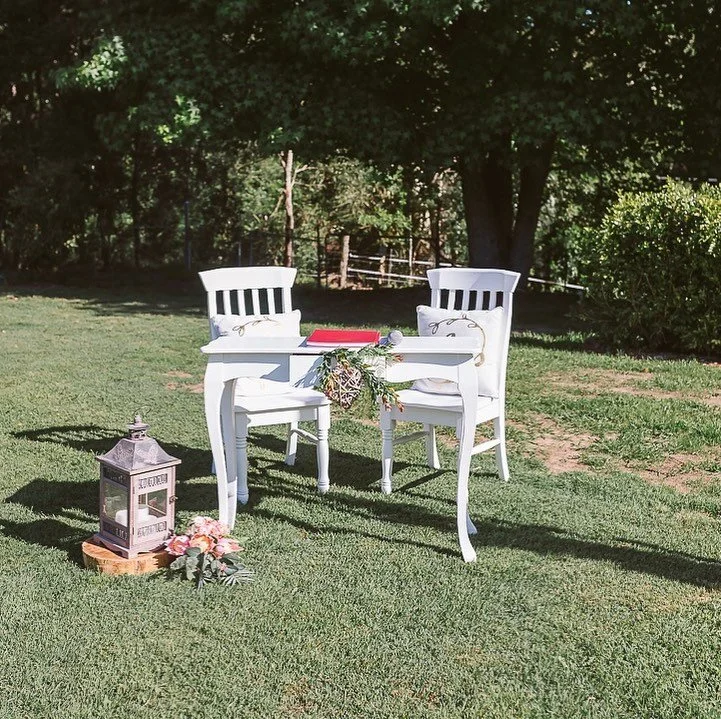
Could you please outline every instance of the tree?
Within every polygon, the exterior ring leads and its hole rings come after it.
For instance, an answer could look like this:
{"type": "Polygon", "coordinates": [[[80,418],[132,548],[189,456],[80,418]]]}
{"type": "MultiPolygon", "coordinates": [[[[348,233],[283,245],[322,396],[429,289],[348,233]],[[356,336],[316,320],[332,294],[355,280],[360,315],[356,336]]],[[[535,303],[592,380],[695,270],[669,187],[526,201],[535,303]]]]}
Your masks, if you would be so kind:
{"type": "Polygon", "coordinates": [[[290,4],[277,0],[225,1],[218,10],[228,22],[224,34],[225,42],[240,51],[241,62],[225,77],[241,93],[244,108],[255,108],[261,136],[281,143],[303,145],[305,155],[337,149],[385,165],[418,165],[431,173],[454,165],[461,175],[471,265],[507,266],[527,274],[533,258],[533,241],[548,175],[558,142],[588,145],[603,153],[631,149],[652,132],[668,109],[663,100],[665,71],[681,58],[686,38],[668,33],[667,4],[604,0],[573,4],[563,0],[421,0],[405,4],[381,0],[358,0],[350,5],[318,0],[290,4]]]}

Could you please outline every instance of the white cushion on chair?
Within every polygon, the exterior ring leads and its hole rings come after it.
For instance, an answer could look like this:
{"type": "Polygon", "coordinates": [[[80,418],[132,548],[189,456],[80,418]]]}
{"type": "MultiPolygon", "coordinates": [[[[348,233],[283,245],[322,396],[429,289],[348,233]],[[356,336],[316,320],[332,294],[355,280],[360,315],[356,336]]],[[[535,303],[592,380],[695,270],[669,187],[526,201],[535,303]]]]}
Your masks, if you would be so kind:
{"type": "MultiPolygon", "coordinates": [[[[483,349],[476,361],[478,369],[478,395],[490,397],[499,397],[499,363],[498,358],[502,343],[503,306],[490,310],[452,310],[419,305],[417,309],[418,332],[420,336],[451,337],[476,337],[480,339],[483,349]]],[[[428,393],[444,395],[458,395],[457,383],[444,379],[431,378],[418,380],[413,385],[413,389],[428,393]]]]}
{"type": "Polygon", "coordinates": [[[236,404],[241,398],[248,397],[267,397],[287,394],[292,391],[293,387],[289,382],[278,381],[255,377],[241,377],[236,380],[235,398],[236,404]]]}
{"type": "Polygon", "coordinates": [[[210,320],[214,336],[263,337],[299,337],[301,314],[299,310],[286,313],[258,315],[214,315],[210,320]]]}
{"type": "Polygon", "coordinates": [[[256,396],[250,396],[236,397],[235,404],[235,410],[249,413],[265,411],[277,411],[289,409],[298,409],[329,404],[330,400],[324,393],[308,388],[292,388],[284,394],[256,396]]]}
{"type": "MultiPolygon", "coordinates": [[[[210,320],[214,336],[261,337],[299,337],[301,313],[298,309],[291,312],[261,315],[214,315],[210,320]]],[[[248,377],[240,377],[236,383],[235,400],[237,404],[242,397],[264,397],[287,394],[293,389],[291,383],[262,378],[248,377]]]]}
{"type": "MultiPolygon", "coordinates": [[[[398,415],[399,419],[407,419],[411,421],[424,421],[413,416],[415,408],[427,411],[432,409],[456,412],[460,415],[462,411],[462,404],[460,395],[456,394],[431,393],[414,389],[401,390],[398,394],[399,401],[403,407],[403,411],[398,415]]],[[[498,399],[485,396],[478,398],[477,409],[477,414],[486,414],[488,409],[494,404],[498,405],[498,399]]]]}

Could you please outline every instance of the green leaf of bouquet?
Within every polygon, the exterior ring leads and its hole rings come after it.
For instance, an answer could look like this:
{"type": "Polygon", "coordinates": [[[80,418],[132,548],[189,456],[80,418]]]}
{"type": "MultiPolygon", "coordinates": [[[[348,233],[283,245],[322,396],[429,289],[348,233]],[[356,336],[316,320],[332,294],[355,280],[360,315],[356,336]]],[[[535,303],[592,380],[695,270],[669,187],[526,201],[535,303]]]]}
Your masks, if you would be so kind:
{"type": "Polygon", "coordinates": [[[176,571],[181,570],[185,567],[186,561],[186,557],[183,555],[181,555],[172,562],[169,567],[170,569],[176,571]]]}

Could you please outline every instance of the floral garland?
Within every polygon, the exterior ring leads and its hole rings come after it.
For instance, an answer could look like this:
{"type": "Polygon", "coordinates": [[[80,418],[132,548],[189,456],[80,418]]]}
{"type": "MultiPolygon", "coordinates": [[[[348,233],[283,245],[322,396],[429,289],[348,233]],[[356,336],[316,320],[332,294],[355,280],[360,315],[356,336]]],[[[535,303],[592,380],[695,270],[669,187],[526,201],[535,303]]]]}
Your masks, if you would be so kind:
{"type": "Polygon", "coordinates": [[[166,542],[166,552],[176,557],[169,568],[170,574],[195,582],[195,588],[201,590],[206,584],[217,583],[232,586],[253,580],[253,573],[244,567],[237,553],[244,549],[238,541],[229,537],[229,530],[226,525],[209,517],[199,516],[194,518],[184,533],[171,536],[166,542]]]}
{"type": "Polygon", "coordinates": [[[368,345],[357,350],[338,348],[324,353],[322,362],[317,374],[315,388],[346,409],[352,405],[364,386],[368,387],[374,401],[380,402],[387,408],[395,404],[401,408],[395,388],[384,379],[377,371],[379,362],[400,360],[399,355],[393,353],[389,347],[384,345],[368,345]]]}

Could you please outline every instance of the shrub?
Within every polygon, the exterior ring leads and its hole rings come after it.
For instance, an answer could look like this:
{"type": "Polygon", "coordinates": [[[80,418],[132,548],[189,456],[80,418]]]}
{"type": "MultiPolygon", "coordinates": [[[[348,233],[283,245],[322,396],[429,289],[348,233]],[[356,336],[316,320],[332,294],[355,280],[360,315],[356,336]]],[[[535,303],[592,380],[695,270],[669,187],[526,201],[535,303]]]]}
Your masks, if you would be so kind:
{"type": "Polygon", "coordinates": [[[670,180],[662,190],[622,195],[604,218],[599,232],[587,250],[592,269],[588,276],[589,292],[587,315],[601,340],[616,347],[718,354],[721,350],[721,189],[708,187],[698,190],[670,180]]]}

